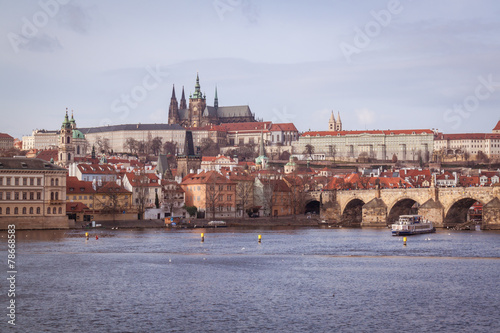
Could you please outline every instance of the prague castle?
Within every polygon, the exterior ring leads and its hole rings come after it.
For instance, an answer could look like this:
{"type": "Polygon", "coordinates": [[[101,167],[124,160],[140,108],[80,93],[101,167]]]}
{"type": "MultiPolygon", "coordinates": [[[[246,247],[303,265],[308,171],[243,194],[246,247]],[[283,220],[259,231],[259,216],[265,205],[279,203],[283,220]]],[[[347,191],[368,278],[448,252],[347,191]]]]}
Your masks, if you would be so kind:
{"type": "Polygon", "coordinates": [[[255,117],[248,105],[240,106],[219,106],[217,92],[217,87],[215,91],[214,106],[208,106],[206,102],[206,95],[201,92],[198,73],[195,86],[195,92],[189,98],[189,104],[187,106],[183,87],[180,105],[178,102],[175,93],[175,87],[173,88],[171,100],[169,108],[168,121],[169,124],[178,124],[184,127],[201,127],[209,125],[217,125],[225,123],[256,122],[255,117]]]}

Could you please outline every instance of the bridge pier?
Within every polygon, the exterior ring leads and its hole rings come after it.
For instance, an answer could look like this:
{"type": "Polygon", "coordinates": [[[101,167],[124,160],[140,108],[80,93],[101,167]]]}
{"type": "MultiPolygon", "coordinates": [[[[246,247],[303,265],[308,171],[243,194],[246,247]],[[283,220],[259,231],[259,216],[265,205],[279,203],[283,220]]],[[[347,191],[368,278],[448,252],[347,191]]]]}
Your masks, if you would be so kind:
{"type": "Polygon", "coordinates": [[[431,198],[418,208],[418,214],[424,216],[422,217],[433,222],[434,227],[444,227],[444,210],[443,206],[439,200],[435,200],[431,198]]]}
{"type": "Polygon", "coordinates": [[[379,198],[375,198],[362,206],[362,218],[361,227],[387,227],[387,207],[383,200],[379,198]]]}
{"type": "Polygon", "coordinates": [[[497,198],[495,198],[483,206],[483,212],[481,230],[500,230],[500,200],[497,198]]]}

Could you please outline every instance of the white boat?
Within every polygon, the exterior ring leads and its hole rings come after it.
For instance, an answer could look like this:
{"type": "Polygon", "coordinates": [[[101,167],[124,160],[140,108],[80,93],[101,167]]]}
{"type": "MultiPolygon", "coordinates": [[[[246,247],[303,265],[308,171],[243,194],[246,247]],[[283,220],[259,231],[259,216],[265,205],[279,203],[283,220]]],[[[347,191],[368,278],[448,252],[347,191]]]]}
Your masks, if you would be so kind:
{"type": "Polygon", "coordinates": [[[401,215],[397,223],[392,224],[391,228],[393,236],[405,235],[409,235],[429,233],[435,232],[435,229],[431,221],[425,219],[419,215],[401,215]]]}
{"type": "Polygon", "coordinates": [[[209,223],[208,221],[208,226],[220,227],[224,227],[227,226],[227,225],[225,221],[210,221],[209,223]]]}

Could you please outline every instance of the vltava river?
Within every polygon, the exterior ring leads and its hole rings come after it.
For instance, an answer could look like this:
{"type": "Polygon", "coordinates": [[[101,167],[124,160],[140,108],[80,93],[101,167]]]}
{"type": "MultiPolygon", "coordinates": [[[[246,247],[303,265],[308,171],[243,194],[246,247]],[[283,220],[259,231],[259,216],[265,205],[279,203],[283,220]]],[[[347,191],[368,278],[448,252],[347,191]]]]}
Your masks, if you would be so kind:
{"type": "Polygon", "coordinates": [[[2,276],[0,303],[3,312],[0,331],[37,332],[470,332],[500,332],[500,232],[439,230],[436,234],[409,236],[405,247],[402,237],[393,237],[388,229],[243,229],[222,228],[206,230],[91,230],[88,242],[84,236],[85,231],[16,231],[16,327],[8,325],[7,232],[1,232],[2,276]],[[200,241],[200,232],[205,232],[205,242],[200,241]],[[262,234],[262,244],[257,242],[258,234],[262,234]]]}

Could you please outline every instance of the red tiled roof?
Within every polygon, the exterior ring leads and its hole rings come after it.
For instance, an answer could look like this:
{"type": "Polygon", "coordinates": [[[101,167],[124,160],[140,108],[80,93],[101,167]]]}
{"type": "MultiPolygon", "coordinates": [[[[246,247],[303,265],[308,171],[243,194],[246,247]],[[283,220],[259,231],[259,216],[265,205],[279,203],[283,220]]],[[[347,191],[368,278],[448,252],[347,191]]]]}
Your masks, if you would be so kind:
{"type": "Polygon", "coordinates": [[[272,124],[270,131],[292,131],[297,132],[297,130],[293,123],[279,123],[277,124],[272,124]]]}
{"type": "Polygon", "coordinates": [[[271,122],[269,121],[267,122],[254,122],[232,123],[226,123],[219,125],[222,127],[227,131],[229,132],[234,131],[262,131],[267,132],[271,126],[271,122]]]}
{"type": "Polygon", "coordinates": [[[67,213],[74,212],[82,212],[87,211],[90,209],[86,205],[81,202],[66,202],[66,211],[67,213]]]}
{"type": "Polygon", "coordinates": [[[123,187],[114,182],[108,182],[103,184],[103,186],[99,188],[97,188],[97,192],[100,193],[132,193],[123,187]]]}
{"type": "Polygon", "coordinates": [[[104,164],[78,164],[77,166],[81,173],[84,174],[115,174],[116,172],[114,168],[112,166],[104,164]]]}
{"type": "Polygon", "coordinates": [[[499,120],[496,125],[494,129],[492,130],[496,131],[500,131],[500,120],[499,120]]]}
{"type": "Polygon", "coordinates": [[[13,137],[8,134],[4,133],[0,133],[0,138],[14,139],[13,137]]]}
{"type": "Polygon", "coordinates": [[[459,133],[449,134],[437,133],[439,134],[435,136],[435,140],[463,140],[478,139],[482,140],[485,139],[486,134],[482,133],[459,133]]]}
{"type": "Polygon", "coordinates": [[[367,130],[345,131],[312,131],[303,133],[301,136],[312,136],[310,137],[319,136],[337,136],[358,135],[363,134],[392,135],[410,135],[414,133],[418,135],[423,133],[428,134],[433,134],[434,132],[428,129],[417,129],[413,130],[367,130]]]}
{"type": "Polygon", "coordinates": [[[93,193],[95,192],[92,186],[92,182],[90,181],[81,181],[76,177],[72,177],[68,176],[66,182],[66,189],[67,195],[69,195],[79,193],[93,193]]]}
{"type": "Polygon", "coordinates": [[[210,183],[215,182],[215,184],[235,184],[222,175],[215,171],[210,171],[206,172],[202,172],[199,174],[190,174],[185,177],[180,185],[201,184],[206,184],[210,183]]]}
{"type": "Polygon", "coordinates": [[[54,161],[58,161],[58,150],[54,149],[51,149],[47,150],[43,150],[38,153],[36,157],[37,158],[47,161],[50,161],[52,158],[54,161]]]}
{"type": "Polygon", "coordinates": [[[146,177],[148,182],[148,183],[144,184],[144,186],[150,187],[161,186],[160,181],[157,175],[153,173],[145,173],[142,175],[138,175],[134,173],[127,173],[125,174],[130,184],[134,187],[135,187],[139,186],[139,182],[141,178],[142,177],[146,177]]]}

